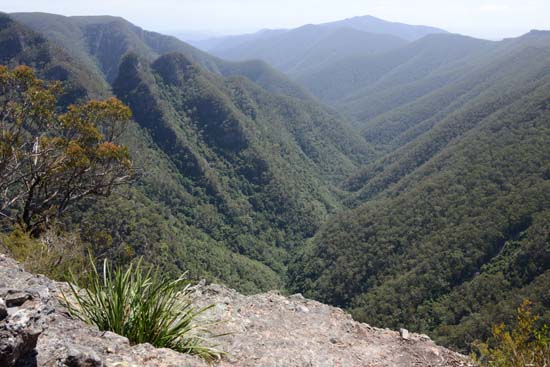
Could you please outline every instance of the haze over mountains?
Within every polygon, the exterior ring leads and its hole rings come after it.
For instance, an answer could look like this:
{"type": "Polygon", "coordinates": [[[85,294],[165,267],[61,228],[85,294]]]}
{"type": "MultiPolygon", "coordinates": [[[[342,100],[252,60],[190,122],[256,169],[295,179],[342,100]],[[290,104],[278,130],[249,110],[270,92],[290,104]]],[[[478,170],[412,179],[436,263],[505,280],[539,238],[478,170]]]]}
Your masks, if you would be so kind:
{"type": "Polygon", "coordinates": [[[383,327],[405,327],[434,336],[444,344],[466,351],[473,339],[487,337],[491,324],[509,319],[522,298],[531,298],[546,318],[550,318],[550,236],[550,32],[535,31],[518,38],[495,42],[446,33],[439,29],[390,23],[368,16],[332,23],[218,39],[201,44],[209,54],[173,37],[143,30],[119,17],[69,17],[40,13],[0,15],[0,62],[12,66],[23,63],[35,67],[44,79],[63,80],[68,88],[64,102],[115,95],[130,106],[135,118],[125,139],[137,163],[146,174],[124,195],[108,201],[87,202],[66,218],[66,226],[75,230],[99,252],[107,251],[122,262],[140,254],[174,274],[187,269],[193,277],[220,281],[246,292],[282,287],[350,310],[358,319],[383,327]]]}
{"type": "Polygon", "coordinates": [[[196,41],[194,45],[206,51],[225,59],[239,61],[253,59],[261,59],[289,75],[294,76],[329,65],[333,61],[360,53],[378,53],[391,50],[429,34],[447,33],[443,30],[425,26],[413,26],[400,23],[392,23],[370,16],[363,16],[340,21],[315,25],[306,25],[292,30],[263,30],[256,33],[239,36],[232,36],[196,41]]]}
{"type": "Polygon", "coordinates": [[[421,38],[429,34],[442,33],[448,33],[444,30],[427,26],[417,26],[394,22],[390,22],[371,16],[359,16],[338,21],[314,25],[310,24],[294,29],[265,29],[252,34],[226,36],[209,38],[199,41],[192,41],[193,45],[206,51],[215,53],[217,48],[221,50],[234,48],[248,42],[255,41],[261,39],[266,40],[272,37],[291,32],[304,28],[310,28],[318,30],[335,30],[343,28],[348,28],[367,33],[375,34],[390,35],[409,41],[413,41],[421,38]]]}

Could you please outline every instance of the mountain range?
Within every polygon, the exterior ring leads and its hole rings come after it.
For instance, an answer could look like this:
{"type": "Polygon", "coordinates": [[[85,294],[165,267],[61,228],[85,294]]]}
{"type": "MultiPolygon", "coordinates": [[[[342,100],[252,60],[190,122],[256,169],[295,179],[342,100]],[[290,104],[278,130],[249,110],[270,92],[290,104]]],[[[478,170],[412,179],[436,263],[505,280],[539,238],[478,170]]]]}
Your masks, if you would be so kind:
{"type": "Polygon", "coordinates": [[[411,25],[397,22],[390,22],[371,16],[367,15],[349,18],[342,20],[314,25],[310,24],[296,29],[264,29],[255,33],[240,35],[213,37],[200,40],[195,39],[189,41],[195,46],[208,52],[215,53],[217,49],[219,50],[235,48],[248,42],[259,40],[267,40],[272,37],[298,30],[302,28],[307,28],[319,30],[337,30],[343,28],[347,28],[371,34],[391,35],[398,38],[409,41],[417,40],[429,34],[440,33],[447,33],[446,31],[435,27],[411,25]]]}
{"type": "MultiPolygon", "coordinates": [[[[79,73],[64,68],[67,84],[76,85],[90,96],[115,95],[131,106],[136,123],[128,130],[127,142],[139,167],[146,173],[138,185],[130,190],[130,199],[121,197],[114,201],[90,203],[68,221],[83,224],[84,239],[93,243],[99,238],[109,237],[109,249],[120,249],[128,245],[139,255],[145,255],[175,272],[189,270],[192,276],[218,279],[246,291],[282,287],[284,277],[284,264],[288,251],[314,232],[325,216],[339,206],[338,193],[331,183],[342,179],[358,167],[358,163],[371,153],[367,145],[330,111],[310,98],[301,88],[262,62],[231,63],[212,57],[174,38],[144,31],[120,18],[110,17],[70,17],[33,13],[4,16],[0,39],[6,39],[13,50],[7,63],[17,63],[27,53],[33,55],[25,63],[43,70],[41,75],[50,78],[49,68],[61,69],[58,59],[67,60],[79,73]],[[27,40],[36,39],[49,53],[31,53],[38,48],[27,40]],[[93,76],[94,88],[80,75],[93,76]]],[[[83,92],[71,99],[83,98],[83,92]]]]}
{"type": "Polygon", "coordinates": [[[304,73],[309,74],[314,70],[323,68],[342,58],[359,54],[384,52],[402,46],[408,42],[419,39],[429,34],[447,33],[443,30],[425,26],[413,26],[405,24],[388,22],[371,16],[362,16],[334,22],[315,25],[306,25],[295,29],[283,30],[263,30],[253,34],[223,37],[193,42],[196,46],[210,53],[225,59],[237,61],[256,59],[263,60],[279,70],[291,76],[296,77],[304,73]]]}
{"type": "Polygon", "coordinates": [[[550,319],[550,236],[550,32],[534,31],[517,38],[496,42],[476,39],[431,28],[389,23],[367,16],[321,25],[309,25],[291,30],[266,30],[256,34],[210,40],[207,53],[173,37],[147,31],[117,17],[69,17],[40,13],[0,14],[0,62],[9,65],[26,64],[34,67],[42,78],[63,81],[66,89],[62,104],[114,95],[130,106],[135,117],[124,139],[143,175],[126,193],[107,200],[86,201],[64,219],[64,225],[101,253],[123,262],[140,255],[172,274],[188,271],[193,278],[204,277],[249,292],[278,288],[296,292],[350,310],[356,319],[384,327],[404,327],[428,334],[443,344],[465,351],[473,340],[488,337],[492,323],[509,320],[522,299],[530,298],[544,318],[550,319]]]}

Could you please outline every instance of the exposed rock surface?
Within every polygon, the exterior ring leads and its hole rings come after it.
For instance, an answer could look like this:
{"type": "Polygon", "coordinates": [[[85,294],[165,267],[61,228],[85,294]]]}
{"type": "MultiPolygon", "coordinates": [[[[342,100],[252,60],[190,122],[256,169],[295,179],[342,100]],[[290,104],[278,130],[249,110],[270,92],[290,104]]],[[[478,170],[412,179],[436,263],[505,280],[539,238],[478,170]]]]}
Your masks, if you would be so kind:
{"type": "Polygon", "coordinates": [[[221,322],[214,327],[218,333],[232,333],[219,339],[220,345],[230,355],[221,362],[219,366],[264,367],[303,367],[307,366],[330,367],[374,367],[429,366],[436,367],[459,366],[471,366],[466,358],[437,345],[426,336],[407,332],[403,337],[399,332],[376,328],[354,321],[349,314],[340,309],[307,299],[298,294],[286,297],[276,292],[250,296],[245,296],[219,285],[202,286],[198,285],[195,304],[216,304],[208,316],[221,322]]]}
{"type": "MultiPolygon", "coordinates": [[[[451,367],[469,365],[464,357],[434,344],[428,337],[411,333],[404,339],[399,332],[375,328],[354,321],[344,311],[296,295],[285,297],[275,292],[251,296],[245,296],[221,286],[200,284],[195,288],[194,299],[197,305],[216,304],[206,316],[218,321],[212,328],[215,333],[228,334],[217,339],[220,348],[228,353],[219,364],[220,367],[238,366],[247,367],[289,367],[324,366],[331,367],[432,366],[451,367]]],[[[146,344],[131,346],[125,338],[109,332],[104,332],[69,317],[56,300],[59,293],[66,285],[52,281],[45,277],[27,273],[13,260],[0,254],[0,298],[10,302],[0,302],[0,366],[63,366],[70,367],[89,366],[116,367],[145,366],[204,367],[205,363],[196,358],[165,349],[158,349],[146,344]]]]}
{"type": "Polygon", "coordinates": [[[6,302],[8,315],[0,323],[0,366],[78,367],[98,367],[163,366],[186,367],[205,366],[201,360],[166,349],[158,349],[146,344],[131,346],[126,338],[107,332],[103,332],[78,320],[71,319],[56,299],[66,284],[55,282],[43,276],[27,273],[13,260],[0,254],[0,299],[11,301],[6,302]]]}

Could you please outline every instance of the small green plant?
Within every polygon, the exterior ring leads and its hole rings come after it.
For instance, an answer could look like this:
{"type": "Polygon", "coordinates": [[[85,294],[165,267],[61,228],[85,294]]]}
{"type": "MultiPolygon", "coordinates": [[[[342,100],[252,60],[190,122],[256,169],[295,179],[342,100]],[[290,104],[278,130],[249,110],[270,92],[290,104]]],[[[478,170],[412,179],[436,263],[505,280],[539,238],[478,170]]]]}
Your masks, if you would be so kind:
{"type": "Polygon", "coordinates": [[[209,334],[207,329],[209,325],[197,317],[213,306],[197,309],[187,300],[190,290],[188,281],[182,276],[174,280],[166,280],[160,276],[158,268],[145,271],[140,259],[135,265],[131,264],[127,269],[113,268],[106,259],[103,263],[102,274],[99,273],[92,258],[90,256],[91,270],[85,281],[86,288],[81,289],[70,283],[70,298],[63,294],[61,300],[71,315],[96,326],[103,331],[111,331],[126,337],[134,344],[149,343],[157,347],[169,348],[180,352],[199,356],[208,362],[213,362],[221,358],[222,352],[210,346],[205,336],[209,334]]]}
{"type": "Polygon", "coordinates": [[[517,317],[515,327],[509,332],[505,324],[501,324],[493,326],[493,343],[475,343],[474,346],[479,352],[479,358],[475,358],[482,366],[497,367],[546,367],[550,365],[550,330],[547,324],[537,329],[536,324],[538,317],[532,315],[531,306],[531,302],[526,299],[517,310],[517,317]]]}

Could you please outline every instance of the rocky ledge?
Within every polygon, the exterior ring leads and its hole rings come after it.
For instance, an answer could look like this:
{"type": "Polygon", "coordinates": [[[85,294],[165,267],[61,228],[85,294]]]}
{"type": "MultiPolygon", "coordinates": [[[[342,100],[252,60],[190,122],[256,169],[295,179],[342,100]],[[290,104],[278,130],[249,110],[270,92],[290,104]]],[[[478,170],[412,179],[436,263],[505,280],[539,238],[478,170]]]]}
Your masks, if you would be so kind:
{"type": "MultiPolygon", "coordinates": [[[[237,366],[248,367],[283,367],[322,366],[333,367],[432,366],[451,367],[471,365],[465,357],[436,345],[427,336],[376,328],[355,321],[343,311],[296,295],[286,297],[274,292],[247,297],[222,286],[201,284],[194,288],[194,302],[199,306],[215,304],[206,316],[218,322],[213,325],[214,333],[226,335],[216,338],[219,348],[228,353],[217,365],[221,367],[237,366]]],[[[0,366],[52,366],[81,367],[169,366],[180,367],[193,366],[202,367],[207,365],[197,358],[165,349],[157,349],[148,344],[130,345],[127,339],[109,332],[104,332],[71,318],[57,301],[60,291],[67,286],[42,276],[26,273],[14,260],[0,254],[0,366]]]]}

